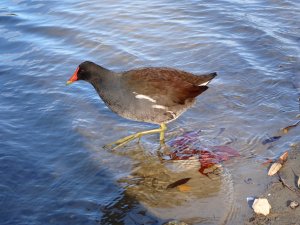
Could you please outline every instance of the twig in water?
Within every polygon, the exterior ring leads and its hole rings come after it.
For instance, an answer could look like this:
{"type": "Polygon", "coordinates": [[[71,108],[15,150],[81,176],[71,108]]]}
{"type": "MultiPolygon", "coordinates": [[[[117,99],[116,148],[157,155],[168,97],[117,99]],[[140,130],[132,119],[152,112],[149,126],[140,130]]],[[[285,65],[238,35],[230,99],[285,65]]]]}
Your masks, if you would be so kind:
{"type": "Polygon", "coordinates": [[[287,184],[285,180],[281,177],[280,172],[277,172],[279,180],[282,184],[282,185],[286,187],[290,190],[294,192],[300,197],[300,192],[287,184]]]}

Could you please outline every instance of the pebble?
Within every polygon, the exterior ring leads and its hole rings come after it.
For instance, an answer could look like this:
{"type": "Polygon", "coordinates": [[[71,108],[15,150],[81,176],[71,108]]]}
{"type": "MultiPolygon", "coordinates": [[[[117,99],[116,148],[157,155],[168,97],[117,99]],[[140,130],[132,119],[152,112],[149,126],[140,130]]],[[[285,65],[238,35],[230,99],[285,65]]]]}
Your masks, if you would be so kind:
{"type": "Polygon", "coordinates": [[[270,213],[271,206],[266,198],[257,198],[259,199],[255,199],[252,206],[253,209],[256,214],[262,214],[266,216],[267,215],[270,213]]]}
{"type": "Polygon", "coordinates": [[[298,207],[299,205],[299,203],[295,201],[291,201],[290,206],[289,204],[290,208],[294,209],[298,207]]]}

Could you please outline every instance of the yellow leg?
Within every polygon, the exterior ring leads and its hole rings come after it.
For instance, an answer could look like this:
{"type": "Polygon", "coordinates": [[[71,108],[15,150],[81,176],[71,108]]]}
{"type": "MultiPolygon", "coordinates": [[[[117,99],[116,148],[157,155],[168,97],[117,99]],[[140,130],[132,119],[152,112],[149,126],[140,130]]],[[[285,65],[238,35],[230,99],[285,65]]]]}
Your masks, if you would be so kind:
{"type": "Polygon", "coordinates": [[[167,128],[165,124],[163,123],[161,123],[160,126],[160,131],[161,129],[160,134],[160,143],[163,144],[164,144],[164,141],[165,131],[167,128]]]}
{"type": "Polygon", "coordinates": [[[139,132],[135,134],[131,135],[128,136],[118,140],[112,143],[108,144],[103,147],[108,148],[112,148],[113,150],[122,146],[135,139],[139,138],[139,139],[143,136],[149,134],[160,133],[160,143],[163,144],[164,142],[164,135],[165,131],[167,128],[165,124],[163,122],[161,125],[160,123],[160,128],[146,131],[139,132]]]}

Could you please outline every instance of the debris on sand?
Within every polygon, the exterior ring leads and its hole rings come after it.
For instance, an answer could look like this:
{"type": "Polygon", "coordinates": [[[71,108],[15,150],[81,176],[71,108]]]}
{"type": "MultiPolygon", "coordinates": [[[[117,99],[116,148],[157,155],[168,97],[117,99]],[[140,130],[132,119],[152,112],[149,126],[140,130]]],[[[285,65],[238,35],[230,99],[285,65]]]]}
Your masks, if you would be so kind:
{"type": "Polygon", "coordinates": [[[282,137],[280,136],[274,136],[269,138],[268,138],[262,141],[262,144],[265,145],[269,143],[275,142],[276,141],[280,139],[282,137]]]}
{"type": "Polygon", "coordinates": [[[272,164],[268,172],[268,175],[271,176],[272,176],[278,172],[286,161],[287,161],[288,156],[288,152],[287,151],[283,153],[276,162],[272,164]]]}
{"type": "Polygon", "coordinates": [[[281,163],[276,162],[272,164],[268,172],[269,177],[270,176],[273,176],[275,174],[281,169],[282,165],[281,163]]]}
{"type": "Polygon", "coordinates": [[[288,130],[291,130],[293,128],[294,128],[300,124],[300,121],[296,122],[296,123],[281,129],[285,135],[286,134],[290,131],[288,130]]]}
{"type": "Polygon", "coordinates": [[[171,188],[175,188],[176,187],[184,184],[188,182],[191,178],[184,178],[179,180],[178,180],[172,183],[167,186],[167,189],[171,188]]]}
{"type": "Polygon", "coordinates": [[[174,139],[170,141],[170,145],[174,150],[168,155],[170,159],[174,161],[183,160],[197,159],[200,163],[200,167],[198,171],[203,175],[207,176],[212,173],[220,167],[219,163],[226,161],[232,158],[240,156],[239,152],[231,147],[225,145],[217,146],[206,146],[202,145],[199,141],[199,131],[195,132],[186,132],[181,136],[174,139]],[[212,169],[212,172],[209,170],[212,169]]]}

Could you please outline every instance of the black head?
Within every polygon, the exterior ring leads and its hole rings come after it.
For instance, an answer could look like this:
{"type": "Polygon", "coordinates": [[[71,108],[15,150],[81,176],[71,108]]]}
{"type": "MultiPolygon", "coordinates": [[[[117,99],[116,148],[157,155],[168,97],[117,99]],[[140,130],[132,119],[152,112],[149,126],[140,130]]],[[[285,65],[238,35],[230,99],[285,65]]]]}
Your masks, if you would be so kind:
{"type": "Polygon", "coordinates": [[[81,80],[89,81],[91,80],[93,75],[95,75],[99,66],[98,65],[94,63],[89,61],[85,61],[78,66],[76,70],[72,76],[67,82],[67,84],[70,84],[76,81],[81,80]]]}

